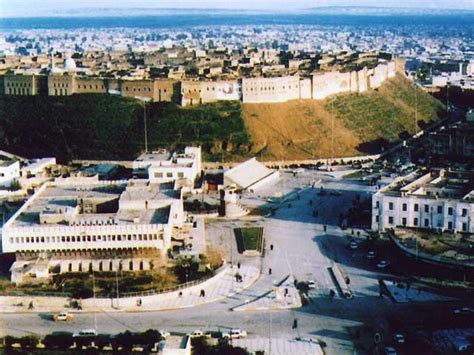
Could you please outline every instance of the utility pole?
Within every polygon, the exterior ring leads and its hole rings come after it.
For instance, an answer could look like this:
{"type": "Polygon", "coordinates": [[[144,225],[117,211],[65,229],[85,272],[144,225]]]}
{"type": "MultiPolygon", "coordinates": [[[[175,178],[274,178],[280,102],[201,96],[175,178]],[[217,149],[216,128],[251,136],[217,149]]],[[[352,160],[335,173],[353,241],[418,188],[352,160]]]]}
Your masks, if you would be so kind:
{"type": "Polygon", "coordinates": [[[97,324],[96,309],[95,284],[95,276],[94,271],[92,268],[92,272],[93,290],[94,308],[94,328],[97,332],[97,324]]]}
{"type": "Polygon", "coordinates": [[[334,159],[334,111],[334,101],[335,100],[331,99],[331,127],[332,136],[331,141],[331,154],[332,162],[334,159]]]}
{"type": "Polygon", "coordinates": [[[144,101],[144,135],[145,149],[145,153],[149,152],[148,151],[148,145],[147,130],[147,126],[146,109],[146,101],[144,101]]]}
{"type": "MultiPolygon", "coordinates": [[[[115,274],[116,282],[116,294],[117,300],[116,307],[118,310],[119,306],[119,292],[118,275],[118,265],[116,264],[115,274]]],[[[116,252],[114,255],[115,255],[115,261],[117,260],[116,256],[116,252]]]]}
{"type": "Polygon", "coordinates": [[[415,76],[414,85],[415,91],[415,134],[419,133],[418,132],[417,117],[418,116],[417,109],[417,90],[416,73],[415,76]]]}

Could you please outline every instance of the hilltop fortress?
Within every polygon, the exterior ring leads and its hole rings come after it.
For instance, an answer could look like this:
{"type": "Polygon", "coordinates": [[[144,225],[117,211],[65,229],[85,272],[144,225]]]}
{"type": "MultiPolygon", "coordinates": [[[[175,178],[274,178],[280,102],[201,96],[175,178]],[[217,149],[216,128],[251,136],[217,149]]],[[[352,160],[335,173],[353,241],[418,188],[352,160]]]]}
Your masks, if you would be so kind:
{"type": "Polygon", "coordinates": [[[3,75],[0,80],[0,94],[26,96],[35,95],[66,96],[76,94],[111,94],[141,99],[146,101],[161,102],[174,102],[183,106],[190,106],[226,100],[239,100],[245,103],[276,103],[299,99],[308,99],[321,100],[333,95],[341,93],[361,93],[380,87],[384,81],[395,76],[397,72],[404,74],[404,60],[397,58],[391,61],[381,60],[374,65],[367,65],[358,70],[346,71],[316,71],[310,75],[302,75],[298,73],[282,75],[266,75],[228,79],[216,79],[212,80],[160,78],[151,79],[113,78],[88,75],[79,71],[72,59],[68,58],[61,69],[57,68],[53,65],[47,74],[17,70],[3,75]]]}

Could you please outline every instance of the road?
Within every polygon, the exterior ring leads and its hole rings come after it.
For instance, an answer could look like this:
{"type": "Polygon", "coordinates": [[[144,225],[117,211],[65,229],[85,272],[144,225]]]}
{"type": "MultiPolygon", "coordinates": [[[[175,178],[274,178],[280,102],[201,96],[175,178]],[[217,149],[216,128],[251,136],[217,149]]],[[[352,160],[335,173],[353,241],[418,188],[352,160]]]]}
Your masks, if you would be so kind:
{"type": "MultiPolygon", "coordinates": [[[[51,321],[43,314],[0,314],[0,335],[46,334],[55,331],[75,331],[96,326],[99,332],[112,334],[126,330],[137,331],[152,328],[184,333],[199,329],[222,329],[234,327],[246,329],[250,336],[268,337],[270,333],[275,337],[292,338],[296,336],[319,338],[327,342],[327,354],[354,354],[354,340],[350,334],[352,330],[364,324],[382,324],[390,315],[414,312],[417,306],[412,304],[394,304],[387,298],[379,298],[378,280],[381,276],[377,269],[368,264],[363,251],[359,250],[353,251],[347,248],[348,239],[336,226],[340,212],[350,207],[355,194],[370,193],[371,188],[360,183],[329,179],[324,182],[324,190],[336,189],[342,192],[341,196],[326,195],[318,196],[321,187],[304,188],[304,183],[311,179],[307,175],[291,180],[286,176],[274,190],[286,188],[285,194],[296,187],[302,188],[291,201],[282,205],[273,216],[252,222],[238,221],[212,221],[206,225],[209,240],[225,250],[227,259],[236,262],[261,264],[262,274],[257,282],[242,293],[218,302],[187,309],[155,312],[78,314],[72,322],[59,324],[51,321]],[[271,289],[273,284],[291,274],[298,280],[314,280],[317,284],[317,289],[309,291],[310,303],[298,309],[273,311],[270,323],[270,311],[250,312],[233,312],[228,310],[271,289]],[[234,243],[232,228],[247,224],[263,225],[266,239],[266,253],[264,258],[256,257],[251,258],[238,255],[234,243]],[[329,296],[329,290],[335,287],[327,270],[334,260],[341,264],[351,280],[350,286],[355,296],[350,301],[337,296],[332,300],[329,296]],[[316,220],[312,213],[315,207],[321,212],[316,220]],[[298,329],[292,330],[293,320],[298,318],[298,329]],[[328,225],[328,231],[324,231],[323,225],[328,225]],[[273,243],[274,251],[268,250],[273,243]],[[267,271],[272,267],[272,275],[267,271]]],[[[261,198],[263,202],[266,197],[262,194],[261,198]]],[[[269,196],[273,191],[266,191],[269,196]]]]}

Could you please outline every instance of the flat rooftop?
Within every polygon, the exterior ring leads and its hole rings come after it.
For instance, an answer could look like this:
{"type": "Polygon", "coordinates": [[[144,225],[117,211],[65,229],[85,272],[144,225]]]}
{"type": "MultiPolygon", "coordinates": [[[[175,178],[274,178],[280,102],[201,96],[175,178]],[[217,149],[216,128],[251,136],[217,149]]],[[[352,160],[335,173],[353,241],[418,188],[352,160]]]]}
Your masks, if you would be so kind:
{"type": "Polygon", "coordinates": [[[411,196],[463,199],[471,201],[474,188],[474,172],[468,171],[447,171],[442,169],[428,172],[417,171],[394,181],[394,182],[381,190],[381,193],[396,196],[406,195],[411,196]]]}
{"type": "Polygon", "coordinates": [[[35,194],[30,200],[30,202],[12,222],[11,227],[47,227],[53,225],[63,226],[84,225],[97,225],[112,224],[116,225],[141,224],[166,224],[169,219],[171,204],[180,198],[179,191],[172,190],[172,184],[151,184],[145,180],[130,180],[129,182],[109,183],[101,183],[88,186],[81,185],[51,184],[35,194]]]}

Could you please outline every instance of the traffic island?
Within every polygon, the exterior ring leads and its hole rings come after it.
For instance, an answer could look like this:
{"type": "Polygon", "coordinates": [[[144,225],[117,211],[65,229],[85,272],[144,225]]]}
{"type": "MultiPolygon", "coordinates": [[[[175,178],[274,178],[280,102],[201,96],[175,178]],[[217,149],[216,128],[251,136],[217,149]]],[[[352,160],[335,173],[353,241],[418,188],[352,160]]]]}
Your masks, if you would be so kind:
{"type": "Polygon", "coordinates": [[[264,248],[264,244],[263,227],[248,227],[244,228],[238,228],[234,229],[237,244],[237,248],[238,252],[247,256],[257,256],[262,254],[264,248]]]}

